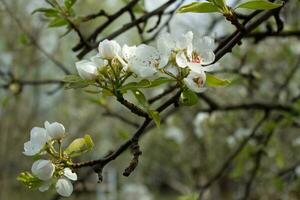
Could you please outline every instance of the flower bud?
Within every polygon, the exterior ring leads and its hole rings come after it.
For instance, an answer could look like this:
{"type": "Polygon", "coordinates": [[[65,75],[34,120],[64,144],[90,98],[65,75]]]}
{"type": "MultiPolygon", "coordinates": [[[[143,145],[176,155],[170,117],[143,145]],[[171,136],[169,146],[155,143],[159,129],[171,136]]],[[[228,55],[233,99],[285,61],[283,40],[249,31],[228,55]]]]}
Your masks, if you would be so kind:
{"type": "Polygon", "coordinates": [[[99,54],[100,57],[106,59],[112,59],[120,54],[121,50],[121,48],[119,44],[116,41],[112,40],[107,40],[107,39],[101,42],[100,43],[98,48],[99,54]]]}
{"type": "Polygon", "coordinates": [[[50,160],[38,160],[34,162],[32,166],[32,173],[40,179],[45,181],[51,179],[52,176],[55,170],[55,167],[50,160]]]}
{"type": "Polygon", "coordinates": [[[73,190],[73,186],[70,180],[69,180],[65,178],[60,178],[57,182],[55,188],[56,186],[56,189],[57,193],[64,197],[68,197],[72,194],[73,190]]]}
{"type": "Polygon", "coordinates": [[[92,80],[96,79],[96,78],[98,74],[97,67],[95,63],[90,61],[84,60],[80,61],[75,63],[79,76],[83,79],[88,80],[92,80]]]}
{"type": "Polygon", "coordinates": [[[56,122],[52,123],[49,123],[47,120],[45,123],[45,127],[48,135],[53,139],[62,139],[65,135],[65,130],[64,126],[60,123],[56,122]]]}

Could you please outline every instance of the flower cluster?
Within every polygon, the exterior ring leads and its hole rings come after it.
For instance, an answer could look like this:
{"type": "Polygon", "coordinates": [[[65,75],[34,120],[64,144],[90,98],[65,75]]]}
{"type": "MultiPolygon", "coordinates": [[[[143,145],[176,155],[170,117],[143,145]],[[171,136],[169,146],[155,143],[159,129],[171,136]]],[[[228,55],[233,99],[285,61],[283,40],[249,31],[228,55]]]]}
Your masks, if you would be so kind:
{"type": "Polygon", "coordinates": [[[73,191],[72,181],[77,181],[77,175],[70,167],[72,166],[72,162],[71,158],[84,152],[92,148],[93,144],[90,137],[88,136],[74,140],[64,151],[62,147],[62,142],[66,135],[64,126],[58,122],[50,123],[47,120],[44,124],[44,128],[38,127],[32,128],[30,134],[30,140],[24,144],[24,155],[29,156],[33,156],[38,159],[33,164],[31,168],[31,172],[23,172],[18,176],[18,180],[20,181],[30,188],[38,188],[42,192],[46,191],[54,184],[57,192],[62,196],[67,197],[71,195],[73,191]],[[47,159],[42,159],[43,156],[47,156],[47,159]]]}
{"type": "Polygon", "coordinates": [[[152,80],[156,78],[163,77],[175,81],[182,89],[187,88],[192,91],[197,93],[205,91],[206,72],[212,71],[216,65],[205,66],[214,61],[215,56],[213,52],[214,44],[214,40],[209,37],[194,37],[193,33],[190,31],[177,38],[167,33],[161,35],[157,41],[157,48],[148,45],[142,44],[138,46],[130,46],[124,45],[122,48],[116,41],[110,40],[105,40],[99,43],[98,53],[89,60],[82,60],[76,63],[76,67],[79,75],[84,80],[95,81],[101,86],[99,87],[114,93],[114,89],[121,87],[124,82],[131,76],[140,79],[152,80]]]}

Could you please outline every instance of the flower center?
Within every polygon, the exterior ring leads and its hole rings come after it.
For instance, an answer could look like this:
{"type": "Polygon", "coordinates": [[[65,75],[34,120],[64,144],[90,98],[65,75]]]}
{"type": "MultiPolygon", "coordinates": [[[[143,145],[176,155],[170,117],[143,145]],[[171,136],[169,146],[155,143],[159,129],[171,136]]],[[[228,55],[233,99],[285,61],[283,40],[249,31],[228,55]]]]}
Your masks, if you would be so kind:
{"type": "Polygon", "coordinates": [[[195,77],[194,79],[193,77],[193,81],[197,84],[198,87],[202,87],[204,84],[204,80],[200,77],[195,77]]]}
{"type": "Polygon", "coordinates": [[[192,62],[195,63],[201,63],[202,62],[202,58],[199,54],[193,53],[192,58],[192,62]]]}

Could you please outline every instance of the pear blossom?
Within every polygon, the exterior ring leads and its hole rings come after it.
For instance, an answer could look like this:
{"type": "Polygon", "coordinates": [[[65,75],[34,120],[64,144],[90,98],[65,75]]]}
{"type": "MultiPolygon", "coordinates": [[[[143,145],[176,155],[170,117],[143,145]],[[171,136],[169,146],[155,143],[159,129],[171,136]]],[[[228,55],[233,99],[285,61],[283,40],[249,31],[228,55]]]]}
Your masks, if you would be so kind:
{"type": "Polygon", "coordinates": [[[64,126],[60,123],[56,122],[52,123],[49,123],[47,120],[44,124],[48,135],[49,136],[53,139],[62,139],[65,135],[65,130],[64,126]]]}
{"type": "Polygon", "coordinates": [[[56,189],[57,193],[61,195],[61,196],[68,197],[72,194],[73,190],[73,186],[71,181],[69,180],[76,181],[77,179],[77,174],[73,172],[72,172],[70,168],[65,168],[64,171],[64,176],[66,176],[59,179],[58,180],[55,187],[56,187],[56,189]]]}
{"type": "Polygon", "coordinates": [[[181,37],[175,38],[171,34],[167,33],[161,34],[157,41],[157,47],[161,57],[159,68],[163,68],[167,65],[171,55],[172,55],[172,52],[177,53],[183,52],[186,51],[188,55],[192,54],[192,48],[193,33],[190,31],[185,34],[180,36],[181,37]]]}
{"type": "Polygon", "coordinates": [[[187,49],[187,51],[186,52],[182,51],[176,54],[176,62],[179,67],[183,68],[187,67],[191,70],[195,72],[199,73],[202,71],[207,71],[205,72],[213,71],[217,66],[218,65],[203,66],[209,64],[213,62],[215,58],[214,51],[213,53],[214,44],[214,40],[211,38],[207,36],[203,37],[197,37],[192,40],[193,42],[189,45],[193,47],[191,48],[193,49],[187,49]]]}
{"type": "Polygon", "coordinates": [[[201,73],[198,73],[191,71],[187,77],[183,79],[183,80],[185,84],[190,90],[195,92],[198,93],[204,92],[207,89],[204,86],[206,80],[206,76],[204,72],[202,71],[199,72],[201,73]]]}
{"type": "Polygon", "coordinates": [[[46,132],[46,129],[38,127],[35,127],[31,129],[30,135],[30,139],[28,142],[24,143],[24,151],[23,153],[28,156],[32,156],[35,155],[41,151],[46,143],[49,139],[49,137],[46,132]]]}
{"type": "Polygon", "coordinates": [[[53,163],[49,160],[43,160],[41,159],[34,162],[31,169],[32,173],[40,179],[45,181],[51,179],[52,176],[55,170],[55,167],[53,163]]]}
{"type": "Polygon", "coordinates": [[[146,45],[143,44],[136,47],[135,46],[129,47],[125,45],[122,51],[123,57],[127,63],[126,65],[125,63],[125,68],[128,68],[137,75],[142,78],[148,78],[153,76],[157,71],[156,67],[159,65],[159,61],[160,57],[159,52],[153,47],[146,45]]]}
{"type": "Polygon", "coordinates": [[[105,59],[112,59],[120,55],[121,53],[121,47],[117,42],[113,40],[109,40],[105,39],[105,40],[99,43],[98,49],[100,58],[105,59]]]}

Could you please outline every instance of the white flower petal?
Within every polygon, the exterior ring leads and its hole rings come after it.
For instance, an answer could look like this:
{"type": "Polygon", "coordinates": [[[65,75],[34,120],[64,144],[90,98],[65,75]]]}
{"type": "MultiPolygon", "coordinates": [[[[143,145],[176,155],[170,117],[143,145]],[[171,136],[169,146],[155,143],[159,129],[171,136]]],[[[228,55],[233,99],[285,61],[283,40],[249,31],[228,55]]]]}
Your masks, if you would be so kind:
{"type": "Polygon", "coordinates": [[[57,193],[64,197],[68,197],[72,194],[73,190],[73,186],[70,180],[69,180],[65,178],[61,178],[57,181],[56,185],[56,189],[57,193]]]}
{"type": "Polygon", "coordinates": [[[214,71],[219,68],[219,64],[217,63],[215,63],[215,64],[207,66],[203,66],[202,69],[204,72],[210,72],[214,71]]]}
{"type": "Polygon", "coordinates": [[[141,44],[143,45],[138,46],[136,50],[136,54],[133,56],[129,58],[128,63],[130,70],[139,76],[143,78],[150,77],[154,75],[157,71],[156,68],[159,64],[159,60],[160,56],[157,50],[153,47],[147,45],[141,44]]]}
{"type": "Polygon", "coordinates": [[[62,139],[65,135],[65,130],[64,126],[60,123],[56,122],[50,123],[47,121],[43,124],[45,124],[45,127],[47,131],[47,133],[51,138],[56,139],[62,139]]]}
{"type": "Polygon", "coordinates": [[[184,68],[188,65],[188,61],[184,52],[182,51],[181,51],[177,53],[176,56],[176,62],[179,67],[184,68]]]}
{"type": "Polygon", "coordinates": [[[199,53],[201,57],[201,63],[202,65],[206,65],[212,63],[215,59],[215,55],[213,51],[202,51],[199,53]]]}
{"type": "Polygon", "coordinates": [[[79,76],[83,79],[88,80],[93,80],[97,77],[98,73],[97,68],[98,67],[94,62],[85,60],[83,60],[75,63],[79,76]]]}
{"type": "Polygon", "coordinates": [[[161,59],[160,61],[159,68],[162,68],[166,66],[169,60],[170,54],[171,56],[172,51],[175,47],[175,42],[172,37],[169,33],[162,33],[164,34],[160,35],[157,41],[157,48],[160,54],[161,59]]]}
{"type": "Polygon", "coordinates": [[[185,34],[179,37],[176,41],[176,48],[181,49],[191,49],[193,48],[192,44],[193,38],[193,32],[190,31],[185,34]]]}
{"type": "Polygon", "coordinates": [[[32,156],[40,152],[46,143],[50,138],[47,136],[46,131],[44,128],[35,127],[31,129],[30,136],[30,141],[24,143],[24,151],[23,153],[28,156],[32,156]]]}
{"type": "Polygon", "coordinates": [[[198,50],[202,50],[204,49],[208,51],[213,51],[215,46],[215,44],[214,39],[208,36],[200,37],[201,36],[197,37],[196,37],[194,41],[194,48],[198,50]]]}
{"type": "Polygon", "coordinates": [[[136,46],[132,46],[124,45],[122,49],[122,54],[123,58],[127,61],[134,56],[135,56],[137,47],[136,46]]]}
{"type": "Polygon", "coordinates": [[[113,40],[109,40],[105,39],[104,41],[100,42],[98,47],[99,55],[101,58],[106,59],[112,59],[118,55],[120,55],[121,51],[121,47],[120,46],[117,42],[113,40]]]}
{"type": "Polygon", "coordinates": [[[39,178],[40,179],[45,181],[51,179],[52,176],[55,170],[55,167],[50,160],[38,160],[34,162],[31,169],[33,174],[39,178]]]}
{"type": "Polygon", "coordinates": [[[77,179],[77,174],[75,172],[71,172],[73,171],[69,168],[64,168],[64,176],[71,180],[76,181],[77,179]]]}
{"type": "Polygon", "coordinates": [[[205,68],[199,63],[194,63],[190,62],[189,61],[188,66],[191,70],[193,72],[198,73],[202,73],[203,72],[203,68],[205,68]]]}

